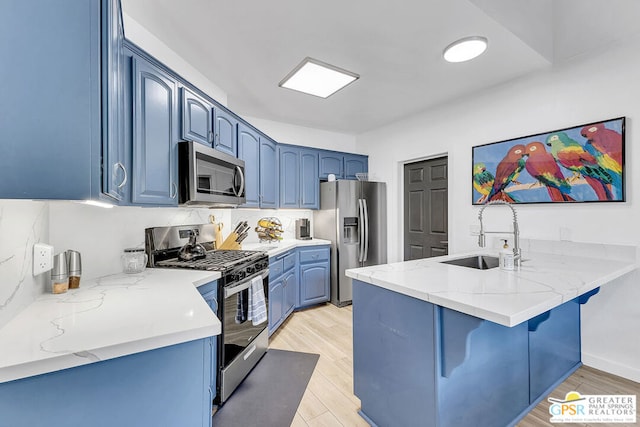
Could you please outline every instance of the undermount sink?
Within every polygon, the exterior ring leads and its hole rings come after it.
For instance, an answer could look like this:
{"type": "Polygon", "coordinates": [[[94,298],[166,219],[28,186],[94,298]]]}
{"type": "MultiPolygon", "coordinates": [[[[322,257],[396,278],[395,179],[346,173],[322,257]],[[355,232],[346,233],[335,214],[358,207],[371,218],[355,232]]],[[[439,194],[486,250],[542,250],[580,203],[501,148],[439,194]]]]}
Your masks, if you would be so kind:
{"type": "Polygon", "coordinates": [[[494,256],[476,255],[468,257],[455,259],[446,261],[442,261],[442,263],[471,268],[483,270],[495,268],[499,266],[499,258],[494,256]]]}

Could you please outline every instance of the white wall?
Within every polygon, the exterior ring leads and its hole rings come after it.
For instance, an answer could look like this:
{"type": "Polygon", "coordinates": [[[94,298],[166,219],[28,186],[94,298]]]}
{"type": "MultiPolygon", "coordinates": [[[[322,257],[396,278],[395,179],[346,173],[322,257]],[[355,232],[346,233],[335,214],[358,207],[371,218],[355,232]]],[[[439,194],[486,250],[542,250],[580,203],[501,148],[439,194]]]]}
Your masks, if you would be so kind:
{"type": "Polygon", "coordinates": [[[153,56],[194,85],[223,105],[227,105],[227,93],[221,88],[206,77],[187,62],[179,55],[127,14],[123,12],[123,18],[126,38],[133,42],[153,56]]]}
{"type": "MultiPolygon", "coordinates": [[[[564,239],[586,242],[640,245],[640,215],[638,175],[635,169],[640,163],[640,151],[636,147],[640,134],[634,125],[635,118],[640,117],[640,86],[637,81],[640,70],[640,37],[612,50],[581,57],[547,71],[493,88],[357,137],[358,151],[369,155],[369,169],[388,184],[388,235],[398,235],[398,239],[389,242],[389,261],[399,261],[403,257],[402,176],[403,163],[447,153],[449,162],[449,231],[450,253],[476,248],[476,238],[470,235],[470,227],[477,225],[478,208],[471,205],[471,146],[478,145],[620,116],[626,116],[626,203],[571,205],[524,205],[518,207],[522,238],[559,240],[562,227],[564,239]]],[[[640,305],[629,301],[640,301],[640,289],[631,276],[616,281],[591,300],[585,312],[592,317],[584,321],[583,360],[593,366],[640,380],[640,336],[636,333],[640,328],[640,305]]]]}
{"type": "Polygon", "coordinates": [[[250,123],[280,143],[284,143],[325,149],[362,154],[356,150],[356,135],[328,131],[294,125],[263,119],[252,117],[243,117],[250,123]]]}
{"type": "Polygon", "coordinates": [[[49,218],[48,203],[25,200],[0,200],[0,328],[48,288],[49,284],[49,273],[34,277],[32,273],[33,255],[33,243],[47,242],[49,227],[49,218]]]}

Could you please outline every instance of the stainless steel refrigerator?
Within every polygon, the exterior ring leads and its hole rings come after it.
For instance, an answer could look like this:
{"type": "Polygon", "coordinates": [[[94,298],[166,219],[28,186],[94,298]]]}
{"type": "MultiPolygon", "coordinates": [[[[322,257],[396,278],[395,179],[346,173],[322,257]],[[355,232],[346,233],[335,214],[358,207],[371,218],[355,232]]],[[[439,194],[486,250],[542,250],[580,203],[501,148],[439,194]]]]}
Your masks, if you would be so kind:
{"type": "Polygon", "coordinates": [[[381,182],[338,180],[338,181],[320,183],[320,209],[314,212],[314,237],[331,240],[331,302],[338,307],[352,303],[352,281],[344,274],[347,269],[386,263],[387,258],[386,213],[386,184],[381,182]]]}

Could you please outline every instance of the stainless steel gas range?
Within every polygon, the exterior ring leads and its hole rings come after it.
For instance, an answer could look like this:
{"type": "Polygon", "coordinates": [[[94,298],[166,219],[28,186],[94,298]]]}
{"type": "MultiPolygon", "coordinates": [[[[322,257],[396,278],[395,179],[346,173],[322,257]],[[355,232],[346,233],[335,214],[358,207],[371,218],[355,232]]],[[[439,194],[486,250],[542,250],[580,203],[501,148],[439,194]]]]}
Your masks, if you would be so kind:
{"type": "Polygon", "coordinates": [[[222,324],[222,333],[218,338],[217,359],[217,384],[216,403],[223,404],[265,353],[268,345],[267,321],[257,324],[247,319],[247,303],[251,289],[251,283],[255,277],[261,276],[265,300],[265,310],[268,310],[268,257],[266,252],[234,250],[214,250],[214,226],[211,224],[146,228],[145,233],[146,251],[149,257],[148,267],[197,269],[220,272],[222,276],[218,283],[218,309],[216,313],[222,324]]]}

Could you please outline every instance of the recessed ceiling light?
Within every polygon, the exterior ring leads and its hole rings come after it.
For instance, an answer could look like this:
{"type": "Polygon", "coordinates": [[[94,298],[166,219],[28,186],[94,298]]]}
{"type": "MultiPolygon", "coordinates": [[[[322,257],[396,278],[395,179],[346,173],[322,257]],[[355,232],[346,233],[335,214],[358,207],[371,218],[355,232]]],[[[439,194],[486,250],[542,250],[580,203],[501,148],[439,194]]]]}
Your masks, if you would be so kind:
{"type": "Polygon", "coordinates": [[[454,42],[445,48],[443,54],[445,60],[449,62],[462,62],[470,60],[482,54],[487,49],[488,43],[487,38],[479,36],[472,36],[463,38],[454,42]]]}
{"type": "Polygon", "coordinates": [[[359,75],[332,65],[307,57],[291,72],[279,83],[279,86],[317,96],[322,98],[326,98],[359,78],[359,75]]]}

